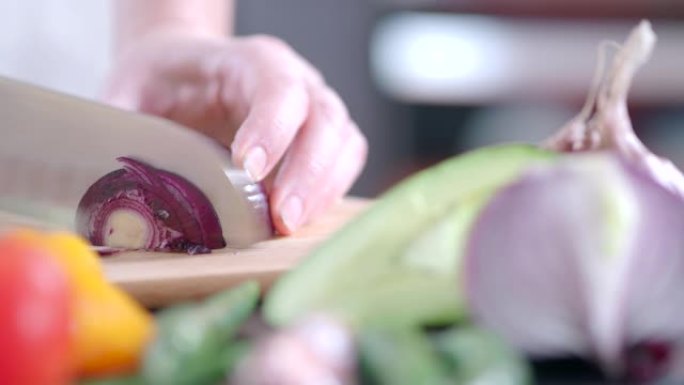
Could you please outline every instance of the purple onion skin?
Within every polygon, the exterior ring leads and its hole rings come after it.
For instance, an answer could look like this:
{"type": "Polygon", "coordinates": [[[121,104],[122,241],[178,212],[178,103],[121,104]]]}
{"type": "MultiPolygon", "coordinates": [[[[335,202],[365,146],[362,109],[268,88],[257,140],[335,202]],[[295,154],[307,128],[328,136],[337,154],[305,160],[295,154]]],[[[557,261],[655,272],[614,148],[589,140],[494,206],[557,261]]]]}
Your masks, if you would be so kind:
{"type": "MultiPolygon", "coordinates": [[[[501,191],[491,200],[475,223],[466,249],[464,278],[468,302],[476,322],[495,331],[516,347],[535,357],[554,357],[577,355],[598,360],[609,376],[644,383],[667,376],[674,351],[681,351],[684,338],[684,228],[684,203],[679,196],[663,187],[645,170],[629,161],[619,161],[612,153],[590,155],[613,163],[623,183],[616,187],[609,174],[595,174],[595,167],[567,168],[574,160],[547,169],[534,171],[501,191]],[[620,222],[633,227],[617,226],[604,206],[605,200],[624,199],[638,211],[638,217],[620,222]],[[604,252],[613,236],[624,246],[617,252],[604,252]]],[[[569,155],[565,158],[578,158],[586,155],[569,155]]]]}
{"type": "Polygon", "coordinates": [[[94,246],[106,246],[104,230],[110,215],[118,209],[131,209],[145,219],[149,233],[144,250],[175,252],[184,252],[190,254],[203,254],[226,246],[218,217],[208,198],[194,185],[178,175],[158,169],[134,159],[123,157],[117,159],[123,163],[124,168],[112,172],[99,179],[87,190],[78,205],[76,221],[77,231],[89,240],[94,246]]]}

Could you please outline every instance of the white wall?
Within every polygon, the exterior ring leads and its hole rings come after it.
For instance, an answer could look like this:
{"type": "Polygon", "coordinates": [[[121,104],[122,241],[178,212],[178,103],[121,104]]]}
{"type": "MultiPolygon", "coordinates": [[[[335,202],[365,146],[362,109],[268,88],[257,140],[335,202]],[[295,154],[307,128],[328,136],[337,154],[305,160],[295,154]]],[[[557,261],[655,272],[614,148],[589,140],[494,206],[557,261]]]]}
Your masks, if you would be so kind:
{"type": "Polygon", "coordinates": [[[0,75],[15,78],[84,97],[97,97],[110,60],[110,5],[108,0],[1,0],[0,5],[0,75]]]}

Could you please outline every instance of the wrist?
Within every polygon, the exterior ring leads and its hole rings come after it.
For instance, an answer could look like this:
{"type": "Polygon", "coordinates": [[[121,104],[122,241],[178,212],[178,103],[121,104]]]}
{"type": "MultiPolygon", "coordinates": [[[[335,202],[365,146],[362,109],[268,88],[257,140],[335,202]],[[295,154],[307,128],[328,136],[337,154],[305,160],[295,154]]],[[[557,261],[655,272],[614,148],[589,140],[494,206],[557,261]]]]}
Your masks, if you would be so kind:
{"type": "Polygon", "coordinates": [[[173,35],[181,37],[224,38],[232,33],[233,2],[225,0],[144,0],[117,0],[114,7],[114,33],[115,47],[117,54],[129,46],[138,45],[139,40],[148,40],[150,36],[167,35],[173,35]]]}
{"type": "Polygon", "coordinates": [[[200,26],[194,25],[186,25],[175,23],[163,23],[139,32],[134,36],[131,36],[125,39],[118,39],[115,45],[116,55],[119,56],[124,52],[132,45],[137,45],[141,42],[152,40],[165,40],[182,39],[180,40],[195,39],[222,41],[226,39],[227,34],[200,26]]]}

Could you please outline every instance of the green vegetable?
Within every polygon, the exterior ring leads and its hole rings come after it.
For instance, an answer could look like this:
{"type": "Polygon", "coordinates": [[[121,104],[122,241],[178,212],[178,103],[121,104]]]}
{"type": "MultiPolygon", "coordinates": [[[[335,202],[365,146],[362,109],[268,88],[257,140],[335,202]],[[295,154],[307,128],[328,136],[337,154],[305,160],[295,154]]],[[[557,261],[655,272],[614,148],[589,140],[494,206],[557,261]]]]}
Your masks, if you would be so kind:
{"type": "Polygon", "coordinates": [[[475,151],[449,160],[417,174],[401,183],[386,194],[369,210],[310,255],[300,267],[280,279],[266,299],[264,310],[267,320],[276,325],[287,324],[311,312],[327,311],[353,325],[372,323],[413,324],[447,324],[461,318],[464,312],[463,299],[460,294],[458,277],[464,237],[480,208],[492,193],[511,181],[530,166],[553,157],[553,153],[528,145],[507,145],[475,151]]]}
{"type": "Polygon", "coordinates": [[[430,344],[429,340],[423,336],[420,331],[410,328],[382,328],[365,328],[358,337],[358,343],[361,383],[365,385],[433,385],[446,384],[447,374],[446,368],[430,344]]]}
{"type": "Polygon", "coordinates": [[[383,327],[371,326],[362,328],[357,339],[361,381],[362,385],[412,385],[416,384],[435,385],[448,384],[471,385],[525,385],[531,383],[531,373],[525,361],[493,334],[478,328],[467,326],[453,327],[445,331],[428,333],[416,328],[404,327],[383,327]]]}
{"type": "MultiPolygon", "coordinates": [[[[250,345],[244,342],[231,342],[215,356],[202,362],[197,362],[196,365],[191,366],[191,372],[183,377],[169,383],[181,383],[179,381],[189,381],[182,383],[193,384],[215,384],[234,370],[235,366],[249,351],[250,345]]],[[[80,382],[79,385],[148,385],[152,382],[146,382],[144,378],[141,374],[136,374],[131,376],[88,380],[80,382]]]]}
{"type": "Polygon", "coordinates": [[[164,310],[158,317],[158,331],[155,339],[147,351],[143,363],[143,377],[148,385],[212,385],[221,380],[249,347],[233,340],[240,326],[253,314],[259,298],[259,285],[255,282],[248,282],[236,288],[214,295],[202,303],[180,305],[164,310]]]}
{"type": "Polygon", "coordinates": [[[433,338],[435,347],[448,367],[450,373],[449,377],[453,383],[468,385],[469,384],[488,385],[522,385],[531,383],[531,375],[529,367],[522,357],[518,355],[498,338],[492,334],[482,329],[471,327],[464,327],[439,333],[433,338]]]}
{"type": "Polygon", "coordinates": [[[98,379],[87,380],[79,382],[79,385],[146,385],[144,379],[139,375],[134,375],[130,376],[110,378],[98,379]]]}

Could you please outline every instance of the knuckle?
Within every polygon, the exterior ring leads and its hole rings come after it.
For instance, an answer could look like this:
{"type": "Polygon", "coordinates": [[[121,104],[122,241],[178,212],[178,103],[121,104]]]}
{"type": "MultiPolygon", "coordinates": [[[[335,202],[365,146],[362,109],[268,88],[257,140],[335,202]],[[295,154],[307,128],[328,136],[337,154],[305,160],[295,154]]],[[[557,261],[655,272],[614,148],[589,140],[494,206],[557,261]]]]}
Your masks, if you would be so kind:
{"type": "Polygon", "coordinates": [[[290,73],[280,73],[271,76],[267,78],[268,84],[272,87],[278,92],[281,92],[291,97],[293,93],[294,94],[301,93],[303,90],[303,84],[300,78],[294,74],[290,73]]]}
{"type": "Polygon", "coordinates": [[[324,87],[321,92],[323,104],[332,109],[342,112],[346,112],[346,108],[344,103],[339,95],[333,90],[329,87],[324,87]]]}
{"type": "Polygon", "coordinates": [[[324,87],[316,92],[317,96],[316,105],[318,112],[323,118],[336,124],[340,124],[349,119],[348,111],[344,103],[337,93],[328,87],[324,87]]]}
{"type": "Polygon", "coordinates": [[[311,159],[307,166],[307,170],[306,174],[308,182],[313,185],[317,183],[327,172],[327,168],[325,162],[321,159],[311,159]]]}
{"type": "Polygon", "coordinates": [[[305,65],[305,76],[307,80],[313,85],[318,86],[325,86],[325,79],[322,73],[316,68],[307,62],[305,65]]]}
{"type": "Polygon", "coordinates": [[[258,34],[260,35],[255,35],[248,38],[254,45],[263,49],[269,51],[285,52],[290,53],[291,49],[289,45],[283,40],[277,37],[270,35],[262,34],[258,34]]]}
{"type": "Polygon", "coordinates": [[[354,128],[352,136],[352,144],[355,148],[355,152],[359,159],[365,161],[368,153],[369,147],[368,139],[366,137],[355,124],[353,124],[354,128]]]}

